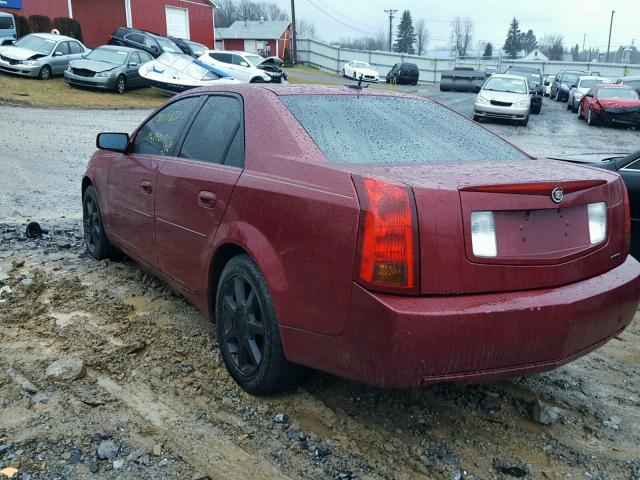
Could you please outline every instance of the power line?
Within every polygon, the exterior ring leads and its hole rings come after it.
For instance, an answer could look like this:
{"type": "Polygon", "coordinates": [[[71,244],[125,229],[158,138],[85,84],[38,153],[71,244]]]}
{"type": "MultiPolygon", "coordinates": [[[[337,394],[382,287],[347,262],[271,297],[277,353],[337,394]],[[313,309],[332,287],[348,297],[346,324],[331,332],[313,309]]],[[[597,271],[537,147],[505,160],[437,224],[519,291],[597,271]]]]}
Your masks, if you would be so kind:
{"type": "Polygon", "coordinates": [[[320,6],[316,5],[313,0],[308,0],[309,4],[311,5],[335,21],[348,28],[358,32],[367,36],[371,36],[376,35],[369,32],[367,32],[351,25],[334,16],[320,7],[320,6]]]}
{"type": "Polygon", "coordinates": [[[322,0],[313,0],[316,2],[326,8],[332,10],[335,14],[340,16],[346,20],[350,21],[354,23],[359,24],[359,26],[367,29],[373,31],[374,27],[370,25],[360,21],[350,16],[345,14],[331,5],[329,5],[322,0]]]}

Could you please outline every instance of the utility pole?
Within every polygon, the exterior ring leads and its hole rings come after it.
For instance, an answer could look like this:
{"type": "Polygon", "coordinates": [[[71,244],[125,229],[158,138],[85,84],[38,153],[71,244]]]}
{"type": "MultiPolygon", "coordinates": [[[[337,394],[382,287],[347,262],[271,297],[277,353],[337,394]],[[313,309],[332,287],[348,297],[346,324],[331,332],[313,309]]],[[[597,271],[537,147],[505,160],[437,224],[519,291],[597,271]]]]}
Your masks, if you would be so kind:
{"type": "Polygon", "coordinates": [[[297,64],[297,39],[295,9],[295,0],[291,0],[291,16],[292,22],[291,21],[292,32],[292,60],[293,64],[297,64]]]}
{"type": "Polygon", "coordinates": [[[615,12],[615,10],[612,10],[611,15],[610,26],[609,35],[607,52],[606,59],[606,63],[610,62],[609,61],[610,49],[611,41],[612,29],[613,19],[615,12]]]}
{"type": "Polygon", "coordinates": [[[586,38],[586,33],[584,33],[583,36],[583,41],[582,50],[584,53],[585,48],[586,38]]]}
{"type": "Polygon", "coordinates": [[[389,50],[391,53],[392,49],[392,24],[394,16],[394,14],[399,10],[395,9],[390,9],[388,10],[383,10],[386,11],[384,12],[389,14],[389,50]]]}

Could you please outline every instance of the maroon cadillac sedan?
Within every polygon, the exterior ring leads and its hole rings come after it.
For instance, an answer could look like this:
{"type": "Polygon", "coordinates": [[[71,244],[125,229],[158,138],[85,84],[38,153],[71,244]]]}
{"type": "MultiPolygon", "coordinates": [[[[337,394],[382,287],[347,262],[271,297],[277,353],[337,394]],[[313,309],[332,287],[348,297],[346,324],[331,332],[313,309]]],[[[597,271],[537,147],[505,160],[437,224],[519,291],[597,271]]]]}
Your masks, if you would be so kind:
{"type": "Polygon", "coordinates": [[[290,386],[309,367],[381,387],[413,387],[440,381],[486,381],[552,369],[597,348],[622,331],[633,319],[640,296],[640,266],[628,255],[630,222],[626,188],[617,173],[534,159],[477,124],[432,100],[401,94],[345,88],[240,86],[192,90],[176,97],[152,114],[133,134],[101,133],[82,182],[84,229],[88,251],[98,259],[125,253],[181,292],[215,322],[220,349],[231,376],[249,393],[264,394],[290,386]]]}

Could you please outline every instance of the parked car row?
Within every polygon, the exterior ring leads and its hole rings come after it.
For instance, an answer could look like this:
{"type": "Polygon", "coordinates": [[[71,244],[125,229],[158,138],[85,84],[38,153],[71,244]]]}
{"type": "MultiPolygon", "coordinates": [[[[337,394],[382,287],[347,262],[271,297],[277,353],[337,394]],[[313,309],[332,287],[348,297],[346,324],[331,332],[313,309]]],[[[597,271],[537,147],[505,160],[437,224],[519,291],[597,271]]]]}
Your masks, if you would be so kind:
{"type": "MultiPolygon", "coordinates": [[[[419,78],[419,70],[417,65],[413,63],[404,62],[395,64],[389,71],[385,78],[386,83],[417,85],[419,78]]],[[[355,60],[351,60],[343,65],[342,73],[344,77],[356,80],[360,80],[366,82],[378,82],[380,78],[379,72],[369,63],[355,60]]]]}
{"type": "MultiPolygon", "coordinates": [[[[74,86],[116,91],[121,94],[131,88],[157,85],[164,92],[176,92],[224,79],[226,84],[232,79],[242,83],[279,83],[288,79],[282,68],[282,61],[276,57],[264,58],[248,52],[210,50],[204,45],[188,40],[162,36],[150,32],[122,27],[112,33],[107,44],[92,51],[75,39],[57,34],[39,33],[27,35],[16,42],[12,32],[9,45],[0,47],[0,71],[47,80],[55,75],[64,75],[65,81],[74,86]],[[165,59],[157,65],[151,80],[141,72],[143,66],[166,55],[165,59]],[[185,58],[176,64],[176,56],[185,58]],[[181,79],[178,83],[174,74],[178,74],[181,79]],[[174,69],[174,63],[180,67],[174,69]]],[[[9,17],[14,28],[12,16],[0,16],[0,41],[7,36],[2,27],[9,26],[9,17]]],[[[148,74],[150,69],[145,69],[144,74],[148,74]]]]}
{"type": "Polygon", "coordinates": [[[616,125],[640,128],[640,77],[620,77],[615,83],[610,79],[593,72],[570,70],[565,70],[558,73],[547,85],[550,97],[559,102],[567,101],[567,109],[577,114],[578,120],[585,120],[589,126],[601,125],[606,126],[612,126],[616,125]]]}

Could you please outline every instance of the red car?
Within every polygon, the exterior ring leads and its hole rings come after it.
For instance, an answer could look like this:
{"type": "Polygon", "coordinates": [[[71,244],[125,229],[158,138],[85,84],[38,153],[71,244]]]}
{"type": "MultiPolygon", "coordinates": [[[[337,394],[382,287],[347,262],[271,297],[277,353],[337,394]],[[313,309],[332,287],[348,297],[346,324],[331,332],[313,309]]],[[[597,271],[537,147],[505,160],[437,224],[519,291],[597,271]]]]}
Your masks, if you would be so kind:
{"type": "Polygon", "coordinates": [[[382,387],[412,387],[440,381],[484,381],[548,370],[589,352],[620,333],[633,319],[640,295],[640,266],[628,255],[630,223],[626,189],[618,174],[546,160],[535,160],[474,122],[431,100],[413,96],[348,88],[242,86],[193,90],[176,97],[153,114],[132,134],[101,134],[82,182],[84,226],[88,251],[98,259],[124,252],[160,277],[215,320],[221,353],[232,377],[248,392],[262,394],[286,388],[309,367],[382,387]]]}
{"type": "Polygon", "coordinates": [[[640,127],[640,97],[637,91],[629,85],[615,84],[599,84],[594,87],[581,98],[578,109],[578,118],[582,119],[586,118],[588,125],[592,126],[601,124],[609,126],[615,124],[640,127]]]}

